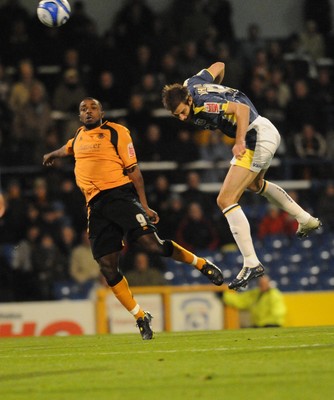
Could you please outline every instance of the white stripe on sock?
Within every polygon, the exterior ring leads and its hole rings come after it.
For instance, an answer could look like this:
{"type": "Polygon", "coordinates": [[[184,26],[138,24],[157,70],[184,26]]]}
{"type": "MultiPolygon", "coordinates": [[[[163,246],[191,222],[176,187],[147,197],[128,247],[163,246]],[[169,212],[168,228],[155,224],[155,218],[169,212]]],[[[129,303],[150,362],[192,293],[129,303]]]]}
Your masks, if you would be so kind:
{"type": "Polygon", "coordinates": [[[140,310],[140,306],[138,304],[129,312],[133,315],[136,315],[139,311],[140,310]]]}

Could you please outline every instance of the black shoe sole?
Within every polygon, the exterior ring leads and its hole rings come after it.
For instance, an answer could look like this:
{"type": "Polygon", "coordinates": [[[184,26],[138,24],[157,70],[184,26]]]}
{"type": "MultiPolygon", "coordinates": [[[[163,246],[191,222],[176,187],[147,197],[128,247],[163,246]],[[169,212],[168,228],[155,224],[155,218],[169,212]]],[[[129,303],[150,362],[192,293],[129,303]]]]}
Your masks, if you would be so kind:
{"type": "Polygon", "coordinates": [[[252,272],[246,280],[238,280],[236,279],[234,280],[228,285],[229,289],[237,290],[240,288],[245,288],[251,280],[263,276],[265,271],[263,266],[262,265],[255,268],[253,269],[261,269],[258,271],[254,271],[253,275],[252,272]]]}

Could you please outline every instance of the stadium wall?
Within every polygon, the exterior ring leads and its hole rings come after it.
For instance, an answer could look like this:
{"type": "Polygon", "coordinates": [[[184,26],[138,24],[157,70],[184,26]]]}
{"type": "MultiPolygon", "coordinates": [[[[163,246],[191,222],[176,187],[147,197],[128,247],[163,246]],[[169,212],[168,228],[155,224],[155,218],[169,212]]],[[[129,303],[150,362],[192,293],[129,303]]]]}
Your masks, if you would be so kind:
{"type": "MultiPolygon", "coordinates": [[[[105,289],[99,289],[95,300],[65,300],[49,302],[36,302],[0,304],[0,337],[46,336],[57,335],[76,335],[120,333],[136,333],[137,329],[132,318],[115,300],[111,290],[105,289]]],[[[238,311],[230,307],[224,307],[220,298],[220,292],[226,290],[226,286],[219,287],[208,285],[169,287],[133,287],[133,291],[142,306],[151,311],[154,316],[154,328],[155,332],[168,331],[237,329],[248,326],[244,324],[238,311]]],[[[302,293],[285,293],[284,297],[286,301],[288,312],[285,327],[328,326],[334,325],[334,292],[304,292],[302,293]]]]}

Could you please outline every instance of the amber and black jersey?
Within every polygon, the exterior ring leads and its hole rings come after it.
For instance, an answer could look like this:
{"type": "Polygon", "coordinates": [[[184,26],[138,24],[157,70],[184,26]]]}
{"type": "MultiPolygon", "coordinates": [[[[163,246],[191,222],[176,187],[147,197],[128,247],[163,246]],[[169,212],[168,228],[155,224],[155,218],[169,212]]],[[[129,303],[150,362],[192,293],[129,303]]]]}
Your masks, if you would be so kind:
{"type": "Polygon", "coordinates": [[[84,125],[78,129],[74,137],[67,142],[66,147],[66,153],[74,155],[75,161],[75,166],[74,171],[77,185],[83,193],[87,203],[102,190],[109,189],[124,185],[131,182],[130,178],[125,174],[125,170],[137,164],[137,159],[131,136],[129,131],[126,127],[112,122],[107,121],[98,127],[87,131],[84,125]]]}

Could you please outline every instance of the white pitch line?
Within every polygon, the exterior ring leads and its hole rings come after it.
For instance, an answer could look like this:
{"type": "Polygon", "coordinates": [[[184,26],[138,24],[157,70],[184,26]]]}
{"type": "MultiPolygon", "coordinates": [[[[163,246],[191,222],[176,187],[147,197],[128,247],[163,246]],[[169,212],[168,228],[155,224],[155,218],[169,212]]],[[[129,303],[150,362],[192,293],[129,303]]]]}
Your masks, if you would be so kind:
{"type": "MultiPolygon", "coordinates": [[[[150,354],[154,353],[159,354],[170,354],[179,353],[194,352],[192,353],[201,352],[206,352],[210,351],[215,352],[224,352],[240,350],[240,351],[247,350],[268,350],[277,349],[281,350],[290,349],[306,349],[319,348],[334,347],[334,343],[330,343],[326,344],[314,343],[316,344],[306,344],[286,346],[254,346],[250,348],[248,347],[226,347],[210,348],[200,349],[192,348],[194,349],[164,350],[155,350],[151,349],[134,351],[121,351],[99,352],[94,352],[94,356],[102,356],[136,354],[150,354]]],[[[70,353],[41,354],[22,354],[22,349],[20,349],[20,358],[30,358],[53,357],[67,357],[75,355],[76,356],[90,356],[92,353],[78,353],[74,352],[70,353]]],[[[12,358],[14,355],[1,355],[0,353],[0,358],[12,358]]]]}

